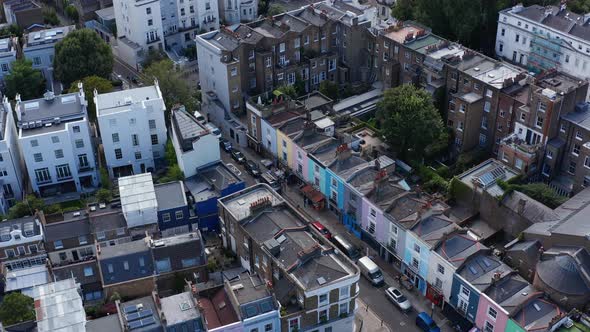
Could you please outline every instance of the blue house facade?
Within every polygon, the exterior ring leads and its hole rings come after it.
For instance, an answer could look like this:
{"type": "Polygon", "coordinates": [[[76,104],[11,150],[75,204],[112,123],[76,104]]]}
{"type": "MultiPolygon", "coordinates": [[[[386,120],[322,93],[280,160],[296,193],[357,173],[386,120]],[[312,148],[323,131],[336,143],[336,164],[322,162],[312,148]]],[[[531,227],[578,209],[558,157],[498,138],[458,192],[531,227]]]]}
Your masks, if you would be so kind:
{"type": "Polygon", "coordinates": [[[479,291],[476,289],[468,282],[456,273],[453,277],[453,281],[451,289],[450,304],[460,313],[474,324],[478,307],[480,295],[479,291]]]}
{"type": "Polygon", "coordinates": [[[202,232],[219,231],[219,225],[217,199],[221,198],[241,190],[245,188],[245,183],[221,162],[216,164],[204,167],[198,170],[198,174],[190,178],[185,180],[185,184],[194,202],[194,211],[198,219],[199,230],[202,232]]]}
{"type": "Polygon", "coordinates": [[[426,292],[427,286],[428,264],[430,256],[430,248],[420,241],[413,232],[406,232],[405,247],[403,257],[402,271],[413,283],[416,288],[424,295],[426,292]]]}
{"type": "Polygon", "coordinates": [[[186,197],[184,183],[181,181],[167,183],[154,185],[154,188],[158,205],[158,209],[157,212],[159,229],[164,230],[183,226],[190,227],[190,218],[189,205],[186,197]]]}

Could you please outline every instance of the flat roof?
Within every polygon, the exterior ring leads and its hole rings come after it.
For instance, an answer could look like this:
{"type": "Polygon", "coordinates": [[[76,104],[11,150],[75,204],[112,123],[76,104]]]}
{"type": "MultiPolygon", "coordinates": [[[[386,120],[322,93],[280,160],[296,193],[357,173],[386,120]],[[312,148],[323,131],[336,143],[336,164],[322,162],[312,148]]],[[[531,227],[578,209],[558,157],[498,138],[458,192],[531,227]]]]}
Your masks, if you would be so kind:
{"type": "Polygon", "coordinates": [[[518,173],[495,159],[489,159],[459,175],[458,178],[465,184],[471,188],[475,186],[479,188],[484,188],[489,193],[494,196],[501,196],[504,192],[497,184],[497,180],[500,179],[506,181],[518,175],[518,173]]]}
{"type": "Polygon", "coordinates": [[[114,10],[114,6],[110,6],[112,7],[108,7],[101,9],[95,11],[95,14],[99,17],[104,20],[114,20],[115,18],[114,10]]]}
{"type": "Polygon", "coordinates": [[[123,212],[143,210],[150,208],[154,208],[158,205],[157,201],[151,173],[144,173],[130,176],[120,177],[118,180],[119,191],[123,212]]]}
{"type": "Polygon", "coordinates": [[[204,201],[214,197],[221,197],[221,191],[233,184],[241,182],[243,181],[230,170],[227,166],[220,162],[215,164],[208,166],[199,169],[197,174],[185,180],[184,184],[196,202],[204,201]]]}
{"type": "Polygon", "coordinates": [[[119,243],[113,246],[108,246],[102,247],[99,255],[98,256],[100,260],[116,257],[129,255],[141,252],[145,252],[149,250],[148,246],[144,238],[139,240],[122,243],[119,243]]]}
{"type": "Polygon", "coordinates": [[[160,298],[161,310],[166,320],[166,325],[170,326],[200,318],[201,317],[200,313],[190,292],[184,292],[182,293],[162,298],[160,298]]]}
{"type": "Polygon", "coordinates": [[[83,331],[86,320],[86,315],[79,291],[80,285],[75,282],[74,278],[71,278],[43,285],[38,286],[33,289],[33,297],[35,301],[35,307],[37,326],[38,331],[55,331],[72,332],[83,331]]]}
{"type": "MultiPolygon", "coordinates": [[[[47,283],[51,280],[46,266],[41,265],[39,266],[35,266],[23,269],[19,269],[10,271],[7,271],[5,278],[5,291],[8,292],[29,289],[35,286],[42,285],[47,283]]],[[[28,290],[27,295],[32,294],[28,290]]]]}
{"type": "Polygon", "coordinates": [[[82,104],[87,102],[81,100],[80,92],[74,92],[50,97],[49,99],[45,97],[31,100],[22,101],[17,104],[17,107],[21,113],[20,122],[25,123],[47,120],[53,121],[56,118],[80,117],[85,116],[85,110],[82,104]]]}
{"type": "Polygon", "coordinates": [[[68,34],[76,28],[73,24],[69,26],[65,26],[52,28],[39,31],[31,32],[24,36],[25,40],[25,45],[23,45],[23,52],[36,48],[42,48],[49,44],[54,44],[63,39],[68,34]]]}
{"type": "Polygon", "coordinates": [[[96,108],[98,117],[129,110],[132,105],[141,104],[148,100],[157,100],[162,98],[156,86],[152,85],[153,86],[147,86],[130,89],[99,94],[97,96],[96,108]]]}
{"type": "Polygon", "coordinates": [[[158,206],[158,210],[161,211],[181,207],[188,205],[186,198],[184,185],[182,181],[175,181],[166,183],[154,185],[154,189],[158,206]]]}
{"type": "Polygon", "coordinates": [[[146,296],[141,298],[126,302],[120,304],[118,310],[126,330],[139,331],[137,332],[146,331],[162,331],[160,318],[156,306],[152,297],[150,296],[146,296]]]}

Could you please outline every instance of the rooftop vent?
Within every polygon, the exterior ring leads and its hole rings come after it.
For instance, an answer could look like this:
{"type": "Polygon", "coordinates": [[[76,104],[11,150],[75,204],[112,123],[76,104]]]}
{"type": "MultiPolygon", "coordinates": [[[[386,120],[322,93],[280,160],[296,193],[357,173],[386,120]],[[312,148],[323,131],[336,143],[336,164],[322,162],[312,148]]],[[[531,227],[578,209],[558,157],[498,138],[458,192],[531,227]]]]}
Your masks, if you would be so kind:
{"type": "Polygon", "coordinates": [[[43,96],[44,96],[44,100],[49,101],[53,101],[55,98],[55,96],[53,92],[52,91],[48,91],[46,92],[45,92],[43,96]]]}
{"type": "Polygon", "coordinates": [[[191,309],[191,304],[188,302],[184,302],[180,303],[180,309],[181,311],[185,311],[191,309]]]}
{"type": "Polygon", "coordinates": [[[317,282],[319,285],[323,285],[327,282],[326,281],[324,277],[321,277],[317,278],[317,282]]]}
{"type": "Polygon", "coordinates": [[[240,290],[244,288],[243,284],[237,284],[232,286],[231,285],[231,289],[234,291],[240,290]]]}

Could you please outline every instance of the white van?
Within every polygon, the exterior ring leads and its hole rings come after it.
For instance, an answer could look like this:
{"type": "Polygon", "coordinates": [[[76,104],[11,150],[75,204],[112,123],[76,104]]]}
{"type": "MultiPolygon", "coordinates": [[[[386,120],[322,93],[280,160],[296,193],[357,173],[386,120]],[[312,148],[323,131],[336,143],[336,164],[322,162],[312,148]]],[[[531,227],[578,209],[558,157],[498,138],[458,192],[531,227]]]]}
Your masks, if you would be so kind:
{"type": "Polygon", "coordinates": [[[364,276],[371,282],[373,286],[381,286],[384,282],[383,274],[377,265],[368,257],[364,256],[358,260],[357,264],[363,276],[364,276]]]}
{"type": "Polygon", "coordinates": [[[204,125],[206,124],[206,120],[204,116],[202,115],[197,111],[195,111],[194,114],[194,116],[200,124],[204,125]]]}

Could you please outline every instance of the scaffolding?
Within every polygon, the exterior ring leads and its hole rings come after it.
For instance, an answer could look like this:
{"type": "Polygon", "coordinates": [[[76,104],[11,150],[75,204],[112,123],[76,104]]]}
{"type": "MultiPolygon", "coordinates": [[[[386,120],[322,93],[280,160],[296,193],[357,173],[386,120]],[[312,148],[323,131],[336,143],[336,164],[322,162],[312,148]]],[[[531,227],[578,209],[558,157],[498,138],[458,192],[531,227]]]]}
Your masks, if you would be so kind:
{"type": "Polygon", "coordinates": [[[527,63],[529,71],[536,73],[550,69],[559,67],[563,53],[561,49],[564,42],[564,40],[557,38],[553,38],[543,34],[535,33],[535,35],[531,41],[529,56],[527,63]]]}

